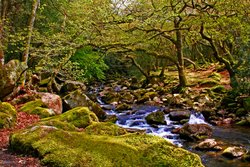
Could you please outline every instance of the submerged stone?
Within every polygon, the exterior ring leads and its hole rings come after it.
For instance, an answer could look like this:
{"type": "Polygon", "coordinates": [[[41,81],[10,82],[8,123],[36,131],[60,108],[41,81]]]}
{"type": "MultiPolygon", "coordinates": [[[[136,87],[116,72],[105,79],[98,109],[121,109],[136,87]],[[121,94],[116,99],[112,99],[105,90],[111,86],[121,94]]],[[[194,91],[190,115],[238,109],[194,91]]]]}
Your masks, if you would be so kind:
{"type": "Polygon", "coordinates": [[[246,152],[247,151],[243,148],[241,147],[237,147],[235,146],[233,147],[229,147],[224,150],[222,154],[224,156],[230,158],[235,158],[243,156],[246,152]]]}
{"type": "Polygon", "coordinates": [[[201,142],[197,145],[196,144],[195,149],[200,150],[217,150],[218,147],[215,147],[219,145],[218,144],[215,140],[216,139],[205,139],[205,140],[201,142]]]}

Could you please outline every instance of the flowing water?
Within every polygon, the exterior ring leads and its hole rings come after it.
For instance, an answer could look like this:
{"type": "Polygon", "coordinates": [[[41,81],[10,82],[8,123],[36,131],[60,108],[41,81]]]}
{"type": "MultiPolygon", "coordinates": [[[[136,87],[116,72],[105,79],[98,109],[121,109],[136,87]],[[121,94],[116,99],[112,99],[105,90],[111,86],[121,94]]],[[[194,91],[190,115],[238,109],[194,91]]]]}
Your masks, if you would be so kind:
{"type": "MultiPolygon", "coordinates": [[[[173,134],[171,131],[176,128],[183,127],[180,123],[170,120],[168,114],[165,115],[166,124],[164,125],[151,126],[146,122],[145,118],[149,113],[157,111],[162,110],[162,108],[157,106],[141,105],[137,105],[133,107],[133,110],[124,111],[120,113],[114,111],[114,107],[111,105],[107,105],[103,104],[100,100],[98,100],[103,108],[110,108],[105,112],[109,115],[116,115],[118,119],[116,123],[118,125],[125,128],[137,130],[142,130],[149,134],[150,134],[162,137],[170,141],[177,146],[182,147],[198,154],[199,154],[203,162],[206,167],[250,167],[250,164],[237,159],[233,160],[230,160],[223,157],[218,153],[214,152],[204,152],[193,149],[193,146],[198,143],[193,143],[180,139],[179,134],[173,134]]],[[[250,151],[250,128],[230,127],[213,127],[213,134],[212,138],[217,139],[215,140],[221,141],[229,145],[234,145],[243,146],[250,151]]],[[[199,113],[192,112],[188,124],[198,124],[205,123],[203,115],[199,113]]]]}

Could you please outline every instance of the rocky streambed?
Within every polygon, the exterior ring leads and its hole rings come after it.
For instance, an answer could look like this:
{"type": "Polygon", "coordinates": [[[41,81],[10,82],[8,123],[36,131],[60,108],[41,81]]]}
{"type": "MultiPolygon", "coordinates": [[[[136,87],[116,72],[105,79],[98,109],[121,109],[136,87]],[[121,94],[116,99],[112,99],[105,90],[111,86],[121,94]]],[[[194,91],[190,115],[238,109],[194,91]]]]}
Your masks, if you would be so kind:
{"type": "MultiPolygon", "coordinates": [[[[116,124],[131,131],[138,131],[162,137],[170,141],[174,144],[178,146],[199,154],[205,166],[210,167],[221,167],[225,166],[240,167],[245,167],[250,166],[249,160],[250,140],[250,128],[233,127],[226,123],[229,118],[214,118],[225,122],[224,126],[214,126],[210,123],[217,122],[214,120],[206,121],[201,111],[202,110],[207,114],[209,109],[213,108],[214,100],[210,99],[208,93],[199,94],[195,95],[190,93],[191,100],[186,98],[180,98],[178,94],[172,95],[171,100],[169,100],[170,95],[161,94],[162,89],[160,87],[154,86],[144,89],[136,89],[132,90],[125,86],[113,84],[109,86],[102,86],[91,90],[92,97],[96,97],[98,102],[108,115],[109,118],[114,120],[116,124]],[[197,98],[197,102],[194,102],[195,106],[191,107],[187,105],[190,103],[197,98]]],[[[214,113],[212,110],[210,114],[214,113]]]]}

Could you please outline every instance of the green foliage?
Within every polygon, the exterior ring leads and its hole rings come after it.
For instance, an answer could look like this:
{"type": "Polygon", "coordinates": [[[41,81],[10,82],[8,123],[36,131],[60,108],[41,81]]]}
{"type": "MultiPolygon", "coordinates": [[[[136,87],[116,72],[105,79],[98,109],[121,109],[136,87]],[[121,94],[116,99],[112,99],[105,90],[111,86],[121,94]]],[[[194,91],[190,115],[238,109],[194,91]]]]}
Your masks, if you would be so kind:
{"type": "Polygon", "coordinates": [[[242,64],[240,69],[239,67],[237,70],[237,72],[239,79],[239,86],[236,88],[240,93],[250,95],[250,53],[249,55],[250,47],[250,41],[249,44],[248,44],[241,48],[241,49],[239,53],[241,57],[240,58],[242,64]]]}
{"type": "Polygon", "coordinates": [[[86,48],[79,49],[70,59],[73,63],[77,63],[78,67],[83,70],[82,78],[83,77],[90,81],[97,79],[100,80],[105,79],[105,75],[104,71],[108,69],[108,67],[105,63],[103,58],[103,54],[97,51],[92,51],[94,50],[90,47],[84,47],[86,48]]]}

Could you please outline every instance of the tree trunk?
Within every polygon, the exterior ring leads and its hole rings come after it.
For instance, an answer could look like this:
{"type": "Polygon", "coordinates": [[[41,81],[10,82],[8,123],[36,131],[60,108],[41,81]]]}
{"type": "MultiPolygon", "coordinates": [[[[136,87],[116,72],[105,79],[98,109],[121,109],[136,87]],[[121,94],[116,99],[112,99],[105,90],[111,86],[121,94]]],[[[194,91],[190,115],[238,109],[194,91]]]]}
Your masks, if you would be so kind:
{"type": "Polygon", "coordinates": [[[8,4],[9,4],[9,0],[2,0],[1,3],[1,13],[0,28],[0,70],[3,67],[4,63],[4,30],[5,22],[7,14],[8,4]]]}
{"type": "MultiPolygon", "coordinates": [[[[23,61],[27,66],[28,62],[30,47],[31,39],[34,25],[36,14],[37,9],[40,3],[40,0],[33,0],[32,9],[31,15],[30,18],[28,25],[28,34],[27,38],[26,45],[23,57],[23,61]]],[[[25,85],[26,75],[26,71],[24,74],[24,79],[22,83],[23,87],[25,85]]]]}
{"type": "Polygon", "coordinates": [[[204,27],[202,24],[200,31],[200,33],[203,39],[207,40],[211,46],[212,49],[214,53],[214,57],[215,57],[218,62],[219,60],[219,62],[224,64],[226,68],[229,73],[230,79],[230,85],[235,88],[236,87],[238,86],[238,82],[236,76],[236,74],[230,62],[230,61],[227,60],[219,55],[219,52],[212,38],[209,37],[204,34],[204,27]]]}
{"type": "Polygon", "coordinates": [[[140,72],[145,76],[147,81],[151,78],[150,77],[148,73],[144,70],[143,69],[136,61],[132,56],[126,56],[131,59],[133,64],[137,67],[140,72]]]}
{"type": "Polygon", "coordinates": [[[176,46],[178,62],[178,66],[179,82],[179,86],[182,87],[186,87],[187,85],[187,81],[185,72],[184,61],[182,46],[183,45],[182,38],[181,30],[179,30],[179,22],[178,24],[176,20],[175,23],[175,28],[177,29],[176,32],[176,46]]]}

